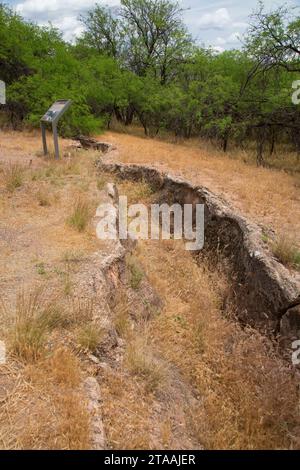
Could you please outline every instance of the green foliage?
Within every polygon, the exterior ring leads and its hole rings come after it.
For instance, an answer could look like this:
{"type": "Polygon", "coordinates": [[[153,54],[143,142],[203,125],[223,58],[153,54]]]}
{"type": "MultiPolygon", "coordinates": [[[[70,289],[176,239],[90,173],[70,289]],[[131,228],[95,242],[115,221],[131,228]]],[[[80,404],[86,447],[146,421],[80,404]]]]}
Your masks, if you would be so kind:
{"type": "Polygon", "coordinates": [[[41,116],[54,100],[64,98],[72,99],[73,104],[59,124],[61,135],[93,134],[110,125],[113,117],[125,125],[136,123],[143,126],[146,135],[154,136],[162,132],[170,132],[186,138],[198,136],[214,140],[226,151],[231,142],[242,145],[250,140],[256,142],[258,164],[263,164],[266,152],[273,153],[277,142],[284,142],[300,154],[300,111],[291,101],[292,82],[298,79],[296,72],[300,70],[299,28],[300,18],[283,6],[267,14],[262,4],[252,16],[243,49],[228,51],[218,54],[211,49],[196,46],[182,21],[182,10],[175,0],[122,0],[120,10],[113,10],[98,4],[81,19],[86,29],[75,45],[64,42],[60,32],[52,27],[40,27],[24,20],[8,8],[0,4],[0,78],[7,83],[7,104],[5,108],[7,119],[15,129],[23,125],[38,127],[41,116]]]}

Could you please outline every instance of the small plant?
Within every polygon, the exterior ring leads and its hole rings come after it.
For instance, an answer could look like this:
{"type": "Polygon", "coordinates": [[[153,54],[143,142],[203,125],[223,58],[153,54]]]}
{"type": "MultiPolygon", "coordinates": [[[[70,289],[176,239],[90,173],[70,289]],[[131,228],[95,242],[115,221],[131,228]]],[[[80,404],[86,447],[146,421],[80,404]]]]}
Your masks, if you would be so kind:
{"type": "Polygon", "coordinates": [[[44,262],[40,262],[35,265],[35,266],[37,270],[37,273],[42,276],[46,274],[46,271],[44,262]]]}
{"type": "Polygon", "coordinates": [[[145,338],[137,337],[129,343],[126,356],[126,363],[130,371],[134,374],[143,378],[145,382],[147,391],[154,392],[163,386],[166,381],[167,373],[166,369],[163,364],[158,361],[154,356],[145,338]]]}
{"type": "Polygon", "coordinates": [[[88,350],[94,353],[101,342],[103,338],[103,330],[95,325],[91,323],[84,326],[79,330],[78,335],[78,342],[81,347],[88,350]]]}
{"type": "Polygon", "coordinates": [[[12,332],[11,347],[12,352],[25,361],[33,361],[39,358],[44,352],[47,334],[61,322],[62,317],[60,311],[55,305],[53,301],[45,302],[40,288],[28,294],[22,293],[18,294],[17,299],[15,317],[15,321],[12,332]]]}
{"type": "Polygon", "coordinates": [[[272,248],[274,254],[278,259],[282,263],[294,268],[298,270],[300,269],[300,252],[297,248],[292,240],[282,235],[273,243],[272,248]]]}
{"type": "Polygon", "coordinates": [[[79,262],[83,259],[83,254],[81,251],[69,250],[71,251],[67,251],[63,254],[62,261],[63,261],[68,264],[70,263],[74,263],[79,262]]]}
{"type": "Polygon", "coordinates": [[[73,284],[70,278],[70,275],[68,274],[66,274],[64,278],[63,290],[65,295],[68,296],[70,296],[72,292],[73,284]]]}
{"type": "Polygon", "coordinates": [[[117,333],[120,337],[126,337],[130,329],[129,312],[127,303],[125,304],[121,303],[116,307],[115,314],[115,318],[114,322],[117,333]]]}
{"type": "Polygon", "coordinates": [[[47,365],[51,373],[52,378],[54,379],[56,383],[70,386],[71,387],[75,387],[79,385],[80,381],[80,368],[76,357],[72,352],[65,348],[60,348],[55,350],[53,354],[48,361],[47,365]]]}
{"type": "Polygon", "coordinates": [[[130,284],[131,288],[136,290],[139,288],[144,275],[136,260],[135,260],[132,256],[127,259],[127,264],[129,269],[130,275],[130,284]]]}
{"type": "Polygon", "coordinates": [[[39,205],[43,207],[47,207],[51,205],[51,201],[49,195],[45,189],[40,189],[37,193],[37,198],[39,205]]]}
{"type": "Polygon", "coordinates": [[[90,207],[87,201],[80,199],[78,199],[75,204],[73,208],[73,211],[71,215],[68,219],[67,221],[69,225],[73,227],[80,232],[83,232],[86,228],[90,219],[90,213],[91,215],[90,207]]]}
{"type": "Polygon", "coordinates": [[[4,174],[6,189],[10,192],[12,193],[16,189],[22,186],[23,182],[23,175],[24,171],[22,167],[18,164],[11,164],[4,170],[4,174]]]}
{"type": "Polygon", "coordinates": [[[97,188],[99,191],[103,190],[106,182],[105,178],[103,176],[99,176],[97,179],[97,188]]]}

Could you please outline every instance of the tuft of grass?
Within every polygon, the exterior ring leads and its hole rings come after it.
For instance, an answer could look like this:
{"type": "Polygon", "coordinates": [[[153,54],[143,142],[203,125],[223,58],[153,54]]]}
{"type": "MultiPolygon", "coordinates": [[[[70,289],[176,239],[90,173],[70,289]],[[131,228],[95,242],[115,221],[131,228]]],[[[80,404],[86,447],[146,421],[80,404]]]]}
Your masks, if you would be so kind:
{"type": "Polygon", "coordinates": [[[54,351],[52,356],[48,359],[47,364],[48,369],[51,370],[51,374],[53,379],[55,383],[59,384],[63,384],[73,388],[80,385],[80,367],[79,362],[72,352],[65,348],[59,348],[54,351]]]}
{"type": "Polygon", "coordinates": [[[73,288],[73,284],[70,277],[69,273],[68,273],[64,276],[63,287],[63,291],[65,296],[70,296],[72,292],[73,288]]]}
{"type": "Polygon", "coordinates": [[[35,266],[37,270],[37,273],[42,276],[46,274],[46,271],[44,262],[40,262],[35,265],[35,266]]]}
{"type": "Polygon", "coordinates": [[[281,235],[272,245],[272,250],[274,254],[278,259],[282,263],[295,269],[300,270],[300,252],[297,248],[294,242],[289,238],[283,235],[281,235]]]}
{"type": "Polygon", "coordinates": [[[69,250],[65,252],[62,257],[62,261],[68,264],[70,263],[74,263],[79,262],[83,259],[84,256],[82,252],[78,250],[69,250]]]}
{"type": "Polygon", "coordinates": [[[126,337],[130,329],[130,325],[128,315],[128,310],[119,308],[116,314],[115,321],[116,322],[114,322],[117,333],[120,337],[126,337]]]}
{"type": "Polygon", "coordinates": [[[129,309],[128,300],[125,292],[121,292],[117,297],[116,305],[114,311],[115,314],[114,323],[117,334],[121,337],[127,337],[130,330],[129,309]]]}
{"type": "Polygon", "coordinates": [[[103,190],[106,183],[106,178],[102,175],[97,178],[97,183],[96,181],[97,188],[99,191],[103,190]]]}
{"type": "Polygon", "coordinates": [[[18,188],[22,186],[24,177],[24,171],[23,167],[18,164],[10,164],[4,171],[4,175],[5,185],[7,190],[12,193],[13,192],[18,188]]]}
{"type": "Polygon", "coordinates": [[[121,181],[118,186],[120,193],[123,193],[127,195],[129,204],[130,203],[144,202],[148,201],[155,191],[148,182],[144,181],[137,181],[134,185],[129,181],[121,181]]]}
{"type": "Polygon", "coordinates": [[[127,265],[129,269],[130,278],[129,281],[131,288],[136,290],[139,288],[144,275],[144,274],[139,265],[137,261],[133,256],[129,256],[127,259],[127,265]]]}
{"type": "Polygon", "coordinates": [[[81,347],[92,352],[95,352],[97,348],[101,343],[103,339],[103,330],[95,325],[96,324],[90,324],[84,325],[79,331],[77,337],[78,342],[81,347]]]}
{"type": "Polygon", "coordinates": [[[37,200],[40,206],[44,207],[48,207],[51,205],[51,201],[48,192],[47,193],[46,189],[39,189],[36,195],[37,196],[37,200]]]}
{"type": "Polygon", "coordinates": [[[80,198],[75,202],[71,216],[67,219],[67,223],[74,228],[79,232],[83,232],[86,228],[88,224],[91,217],[91,211],[89,203],[85,200],[84,200],[80,198]]]}
{"type": "Polygon", "coordinates": [[[56,304],[52,299],[47,302],[44,298],[43,293],[41,289],[36,289],[28,294],[23,291],[17,295],[15,318],[11,336],[11,350],[15,355],[24,360],[29,362],[37,360],[44,352],[48,333],[62,322],[62,315],[56,304]]]}
{"type": "Polygon", "coordinates": [[[165,366],[155,358],[148,343],[147,338],[141,336],[137,336],[128,343],[126,357],[126,363],[129,370],[135,375],[140,377],[144,380],[147,392],[154,392],[163,387],[166,382],[167,372],[165,366]]]}

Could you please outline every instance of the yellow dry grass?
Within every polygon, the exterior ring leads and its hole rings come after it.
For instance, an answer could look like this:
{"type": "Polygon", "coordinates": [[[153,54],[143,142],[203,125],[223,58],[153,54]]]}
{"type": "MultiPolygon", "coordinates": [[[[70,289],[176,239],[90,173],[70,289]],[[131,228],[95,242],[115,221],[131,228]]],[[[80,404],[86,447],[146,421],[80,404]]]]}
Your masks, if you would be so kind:
{"type": "MultiPolygon", "coordinates": [[[[106,245],[96,238],[94,228],[88,224],[83,232],[76,231],[66,223],[67,216],[72,213],[74,201],[84,200],[93,214],[101,198],[96,184],[97,176],[94,166],[95,154],[71,151],[59,161],[37,155],[40,144],[37,134],[3,133],[0,145],[0,297],[4,304],[5,315],[1,315],[0,327],[1,337],[7,342],[8,362],[0,371],[0,447],[6,449],[82,449],[91,447],[89,434],[90,418],[85,401],[85,392],[81,389],[83,365],[70,350],[60,348],[61,344],[72,344],[72,348],[76,348],[76,331],[86,322],[91,321],[93,306],[91,301],[73,296],[72,277],[95,251],[106,250],[106,245]]],[[[69,143],[63,140],[62,149],[69,143]]]]}
{"type": "MultiPolygon", "coordinates": [[[[227,282],[220,268],[212,268],[205,259],[199,268],[179,243],[169,242],[143,242],[134,255],[164,302],[163,311],[148,320],[148,325],[133,325],[129,315],[130,307],[122,298],[116,309],[115,318],[117,331],[125,340],[123,355],[112,367],[103,368],[101,378],[105,429],[110,447],[127,449],[184,448],[228,448],[232,449],[300,448],[297,383],[268,340],[250,329],[241,329],[239,325],[223,317],[221,306],[227,282]],[[189,394],[197,398],[190,401],[189,394]]],[[[41,147],[36,134],[7,133],[0,143],[0,158],[5,157],[2,167],[14,164],[23,164],[22,184],[12,192],[7,189],[4,171],[0,172],[1,254],[2,267],[0,285],[9,304],[21,282],[32,284],[36,280],[41,284],[64,279],[63,292],[71,308],[65,320],[77,330],[92,320],[93,303],[72,299],[72,264],[103,246],[89,229],[81,233],[68,226],[65,221],[77,197],[86,197],[93,208],[106,177],[97,180],[93,166],[95,156],[92,152],[76,153],[59,162],[37,158],[34,153],[41,147]],[[63,261],[67,268],[62,279],[58,271],[63,261]],[[51,194],[50,203],[45,203],[47,194],[51,194]]],[[[89,419],[81,386],[81,363],[70,350],[60,348],[50,342],[46,355],[35,355],[36,363],[29,365],[11,361],[1,371],[0,385],[6,392],[0,408],[0,443],[1,448],[70,449],[89,448],[89,419]]],[[[149,163],[170,169],[225,195],[235,206],[255,220],[299,237],[299,185],[295,177],[276,170],[258,169],[244,163],[239,159],[225,157],[209,148],[179,145],[110,133],[104,136],[119,146],[119,157],[124,161],[149,163]]],[[[145,183],[138,185],[123,183],[123,190],[130,195],[130,202],[139,202],[151,196],[151,191],[145,183]]],[[[140,275],[134,267],[131,273],[135,295],[139,295],[140,275]]]]}
{"type": "Polygon", "coordinates": [[[277,355],[272,345],[267,339],[251,329],[243,329],[235,322],[224,318],[221,309],[221,302],[226,283],[221,271],[212,270],[204,259],[198,268],[195,262],[185,251],[181,243],[171,242],[160,243],[144,242],[138,251],[138,257],[151,281],[166,303],[162,313],[150,323],[149,330],[155,350],[161,354],[164,359],[177,366],[187,381],[194,387],[199,399],[198,405],[190,411],[190,421],[196,437],[208,449],[237,449],[300,448],[299,426],[299,418],[297,381],[292,375],[288,366],[277,355]]]}
{"type": "MultiPolygon", "coordinates": [[[[207,187],[211,190],[222,195],[235,207],[254,221],[259,222],[274,229],[279,233],[287,233],[299,243],[300,225],[300,178],[299,174],[292,175],[280,170],[264,168],[257,168],[254,164],[244,163],[246,152],[240,151],[232,151],[225,155],[208,144],[194,141],[185,143],[175,144],[153,139],[148,139],[120,133],[107,132],[104,137],[118,147],[117,159],[129,163],[141,163],[153,165],[165,170],[170,170],[187,178],[194,182],[207,187]]],[[[287,159],[287,155],[281,157],[287,159]]]]}
{"type": "MultiPolygon", "coordinates": [[[[38,365],[32,365],[22,368],[16,364],[6,368],[6,375],[8,380],[13,383],[11,390],[1,403],[0,410],[1,425],[0,430],[0,448],[5,449],[86,449],[90,447],[89,417],[83,393],[80,386],[79,362],[73,354],[66,349],[57,349],[50,357],[40,361],[38,365]]],[[[4,371],[0,376],[3,380],[4,371]]]]}

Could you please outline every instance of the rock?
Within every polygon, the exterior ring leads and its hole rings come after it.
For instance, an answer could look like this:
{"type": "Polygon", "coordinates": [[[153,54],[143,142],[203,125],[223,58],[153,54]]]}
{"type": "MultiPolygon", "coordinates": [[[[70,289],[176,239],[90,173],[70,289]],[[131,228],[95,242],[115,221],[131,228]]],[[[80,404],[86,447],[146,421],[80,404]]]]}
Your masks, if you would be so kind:
{"type": "Polygon", "coordinates": [[[96,378],[92,377],[88,377],[84,382],[84,388],[87,396],[88,402],[87,406],[91,417],[91,434],[92,450],[105,450],[105,437],[103,424],[102,420],[101,403],[101,399],[100,388],[96,378]]]}
{"type": "Polygon", "coordinates": [[[96,139],[88,137],[82,135],[78,135],[75,139],[79,141],[81,145],[84,149],[90,149],[99,150],[103,153],[106,153],[110,151],[116,149],[114,148],[116,147],[109,143],[97,141],[96,139]]]}
{"type": "Polygon", "coordinates": [[[296,338],[300,339],[300,305],[298,305],[288,310],[283,316],[281,320],[280,329],[281,334],[285,336],[292,336],[296,338]]]}
{"type": "Polygon", "coordinates": [[[100,363],[99,359],[95,356],[91,354],[89,354],[88,357],[92,362],[96,364],[100,364],[100,363]]]}

